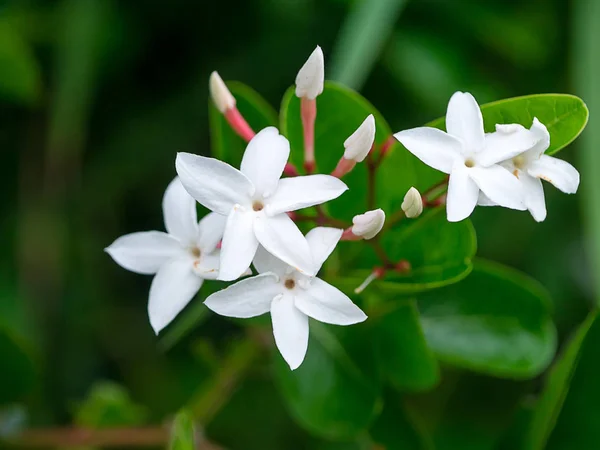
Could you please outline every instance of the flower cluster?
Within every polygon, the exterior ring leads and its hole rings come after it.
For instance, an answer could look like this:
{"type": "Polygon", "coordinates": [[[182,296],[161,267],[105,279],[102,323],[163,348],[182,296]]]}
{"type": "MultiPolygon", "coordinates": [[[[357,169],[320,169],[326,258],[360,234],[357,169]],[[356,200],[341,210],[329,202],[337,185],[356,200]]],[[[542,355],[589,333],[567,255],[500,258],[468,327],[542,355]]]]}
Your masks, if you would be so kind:
{"type": "MultiPolygon", "coordinates": [[[[315,206],[320,218],[325,217],[321,205],[342,195],[348,188],[341,178],[366,159],[374,166],[371,154],[375,139],[375,118],[371,114],[342,144],[345,151],[331,174],[315,174],[314,133],[318,96],[323,93],[324,68],[322,51],[318,46],[298,73],[295,93],[299,97],[304,136],[304,176],[289,162],[290,143],[272,126],[255,133],[237,109],[235,98],[215,71],[210,78],[211,95],[216,106],[237,134],[248,142],[239,170],[218,159],[180,152],[175,161],[177,175],[165,192],[163,206],[166,233],[158,231],[134,233],[119,238],[105,250],[119,265],[134,272],[155,275],[150,288],[148,311],[152,327],[157,334],[174,319],[197,293],[205,279],[231,281],[256,273],[209,296],[205,301],[206,306],[222,316],[247,318],[270,313],[276,346],[292,370],[303,362],[308,347],[309,317],[328,324],[349,325],[364,321],[368,317],[346,294],[317,277],[319,270],[340,240],[356,241],[367,240],[374,246],[386,220],[384,210],[377,209],[356,215],[351,225],[331,227],[317,226],[304,235],[295,222],[298,210],[315,206]],[[198,223],[196,201],[212,211],[198,223]]],[[[530,130],[518,124],[498,124],[494,133],[485,133],[480,108],[471,94],[458,92],[450,100],[446,117],[446,132],[435,128],[423,127],[399,132],[393,136],[424,163],[449,175],[446,200],[448,221],[460,221],[469,216],[477,205],[497,205],[519,210],[528,210],[540,222],[546,215],[542,178],[568,194],[577,191],[580,175],[570,164],[543,154],[550,142],[548,129],[534,117],[530,130]]],[[[406,193],[400,212],[404,217],[417,218],[426,206],[438,206],[444,202],[429,203],[414,187],[406,193]]],[[[358,289],[362,289],[389,270],[406,271],[411,269],[408,261],[391,262],[382,250],[383,267],[377,267],[358,289]]],[[[385,157],[382,147],[377,164],[385,157]]]]}

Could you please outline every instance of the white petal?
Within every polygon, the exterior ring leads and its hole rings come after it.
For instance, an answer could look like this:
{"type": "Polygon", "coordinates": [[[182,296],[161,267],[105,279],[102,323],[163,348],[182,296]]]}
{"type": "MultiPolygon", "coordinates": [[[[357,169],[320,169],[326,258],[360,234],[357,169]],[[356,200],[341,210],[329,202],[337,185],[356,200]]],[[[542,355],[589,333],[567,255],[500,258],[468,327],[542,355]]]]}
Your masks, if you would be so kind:
{"type": "Polygon", "coordinates": [[[295,296],[295,304],[297,308],[305,314],[320,322],[337,325],[350,325],[365,321],[367,318],[366,314],[343,293],[336,288],[318,278],[314,278],[311,282],[310,287],[306,290],[295,296]]]}
{"type": "Polygon", "coordinates": [[[449,174],[451,171],[455,161],[459,159],[464,160],[462,156],[462,145],[459,140],[442,131],[435,128],[425,127],[421,127],[398,132],[393,136],[414,155],[427,165],[442,172],[449,174]]]}
{"type": "Polygon", "coordinates": [[[490,200],[484,193],[480,191],[478,200],[477,205],[480,206],[498,206],[498,204],[490,200]]]}
{"type": "Polygon", "coordinates": [[[287,161],[289,157],[290,147],[288,140],[283,136],[279,134],[278,130],[274,127],[267,127],[254,136],[246,148],[241,165],[241,171],[254,185],[257,194],[261,195],[268,196],[275,192],[287,161]]]}
{"type": "Polygon", "coordinates": [[[313,276],[316,272],[310,249],[307,241],[296,225],[287,214],[280,214],[276,216],[270,217],[265,215],[257,217],[254,222],[254,229],[256,237],[260,243],[266,250],[287,264],[306,275],[313,276]]]}
{"type": "Polygon", "coordinates": [[[221,259],[218,280],[231,281],[237,279],[249,268],[258,247],[258,241],[255,236],[254,227],[254,213],[246,211],[242,208],[235,205],[228,217],[222,242],[221,251],[221,259]]]}
{"type": "Polygon", "coordinates": [[[324,59],[322,49],[318,46],[311,54],[298,73],[295,82],[296,86],[295,93],[297,97],[301,98],[303,97],[312,100],[322,93],[324,85],[324,59]]]}
{"type": "Polygon", "coordinates": [[[496,165],[485,168],[475,167],[469,170],[469,175],[485,195],[492,201],[503,207],[520,210],[525,210],[523,188],[517,177],[503,167],[496,165]]]}
{"type": "Polygon", "coordinates": [[[372,147],[375,139],[376,128],[374,116],[371,113],[350,137],[348,137],[344,143],[345,152],[344,153],[344,158],[358,162],[361,162],[365,159],[372,147]]]}
{"type": "Polygon", "coordinates": [[[282,213],[296,210],[324,203],[338,197],[348,189],[345,183],[335,177],[328,175],[319,174],[315,175],[301,176],[281,179],[276,192],[266,200],[266,206],[265,210],[267,214],[273,216],[282,213]]]}
{"type": "Polygon", "coordinates": [[[249,179],[239,171],[226,163],[215,159],[186,153],[177,153],[176,166],[177,172],[183,185],[190,195],[207,208],[222,215],[228,215],[235,204],[250,204],[250,198],[254,193],[254,187],[249,179]]]}
{"type": "Polygon", "coordinates": [[[227,221],[227,217],[216,213],[210,213],[201,219],[198,225],[198,232],[196,242],[197,246],[204,253],[209,253],[213,252],[223,236],[225,227],[227,221]]]}
{"type": "Polygon", "coordinates": [[[343,233],[343,230],[329,227],[317,227],[310,230],[305,236],[312,254],[312,257],[315,264],[315,272],[318,272],[323,264],[334,250],[340,239],[343,233]]]}
{"type": "Polygon", "coordinates": [[[547,213],[546,209],[544,192],[541,180],[521,172],[519,178],[523,186],[525,199],[525,205],[537,222],[543,221],[546,217],[547,213]]]}
{"type": "Polygon", "coordinates": [[[536,159],[543,154],[548,148],[550,144],[550,135],[545,125],[540,122],[537,118],[534,118],[530,131],[538,140],[535,146],[528,151],[529,158],[536,159]]]}
{"type": "Polygon", "coordinates": [[[254,258],[253,263],[258,272],[261,273],[272,272],[279,276],[283,276],[289,267],[289,265],[285,263],[267,251],[263,246],[259,246],[259,247],[254,258]]]}
{"type": "Polygon", "coordinates": [[[278,277],[274,274],[270,273],[267,273],[244,279],[228,287],[209,296],[204,302],[207,307],[218,314],[229,317],[242,318],[248,318],[261,315],[270,311],[272,302],[275,297],[281,293],[282,286],[278,281],[278,277]]]}
{"type": "Polygon", "coordinates": [[[157,231],[149,231],[147,232],[138,232],[122,236],[117,239],[108,247],[105,250],[120,266],[130,271],[142,274],[154,274],[159,270],[160,266],[164,264],[173,257],[180,255],[183,251],[177,239],[165,233],[157,231]]]}
{"type": "Polygon", "coordinates": [[[381,230],[385,222],[385,213],[381,208],[376,210],[368,211],[362,214],[354,216],[352,220],[353,224],[352,229],[352,233],[357,236],[360,236],[367,240],[371,239],[377,235],[381,230]]]}
{"type": "Polygon", "coordinates": [[[161,267],[153,279],[150,290],[148,309],[149,317],[151,325],[155,332],[157,334],[176,317],[196,294],[202,285],[203,279],[194,274],[192,267],[192,258],[177,258],[169,261],[161,267]]]}
{"type": "Polygon", "coordinates": [[[177,176],[168,186],[163,197],[162,203],[165,226],[168,233],[180,239],[183,245],[189,245],[194,243],[197,233],[198,224],[197,219],[196,202],[194,198],[190,196],[181,183],[177,176]]]}
{"type": "Polygon", "coordinates": [[[539,136],[518,124],[511,124],[504,127],[496,126],[497,130],[503,130],[492,133],[485,134],[485,149],[476,156],[478,165],[486,167],[510,159],[527,151],[534,147],[539,141],[539,136]]]}
{"type": "Polygon", "coordinates": [[[303,361],[307,351],[308,345],[309,330],[308,317],[295,307],[292,295],[287,294],[277,296],[273,301],[271,305],[271,313],[273,329],[276,344],[281,354],[292,370],[294,370],[300,366],[303,361]]]}
{"type": "Polygon", "coordinates": [[[548,181],[564,193],[572,194],[576,192],[578,188],[580,180],[580,176],[578,171],[573,166],[567,162],[547,155],[542,155],[538,160],[531,163],[528,169],[528,173],[532,176],[548,181]]]}
{"type": "Polygon", "coordinates": [[[216,280],[219,274],[220,258],[220,252],[221,251],[217,250],[213,252],[208,254],[202,254],[201,257],[193,262],[193,271],[200,277],[205,279],[216,280]]]}
{"type": "Polygon", "coordinates": [[[480,108],[475,99],[470,93],[456,92],[451,98],[448,105],[446,117],[446,129],[449,134],[460,139],[469,151],[478,151],[483,149],[485,144],[483,120],[480,108]]]}
{"type": "Polygon", "coordinates": [[[464,164],[459,162],[456,165],[450,176],[448,188],[447,201],[447,219],[451,222],[458,222],[468,217],[473,212],[478,200],[479,189],[473,180],[469,176],[469,171],[473,169],[467,168],[464,164]]]}

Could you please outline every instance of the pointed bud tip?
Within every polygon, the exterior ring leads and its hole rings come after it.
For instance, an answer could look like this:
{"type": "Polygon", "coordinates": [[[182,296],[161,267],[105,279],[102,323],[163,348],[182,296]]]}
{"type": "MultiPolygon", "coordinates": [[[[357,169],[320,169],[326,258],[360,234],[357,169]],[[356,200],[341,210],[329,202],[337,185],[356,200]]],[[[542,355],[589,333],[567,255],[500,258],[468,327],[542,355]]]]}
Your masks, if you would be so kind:
{"type": "Polygon", "coordinates": [[[220,76],[215,70],[210,74],[209,85],[210,94],[218,110],[222,113],[224,113],[230,109],[234,108],[236,103],[235,99],[220,76]]]}
{"type": "Polygon", "coordinates": [[[318,45],[301,68],[298,73],[295,80],[296,88],[295,93],[297,97],[313,100],[323,92],[324,78],[324,58],[322,50],[318,45]]]}
{"type": "Polygon", "coordinates": [[[348,137],[344,143],[345,152],[344,153],[344,158],[358,162],[362,162],[367,156],[373,145],[375,137],[376,128],[374,116],[371,113],[362,123],[351,136],[348,137]]]}
{"type": "Polygon", "coordinates": [[[422,213],[423,209],[423,200],[421,195],[417,189],[412,186],[407,192],[401,205],[402,209],[408,218],[416,218],[422,213]]]}
{"type": "Polygon", "coordinates": [[[368,211],[360,215],[355,216],[352,220],[353,221],[352,232],[354,235],[362,237],[367,240],[371,239],[377,235],[381,230],[385,222],[385,212],[381,209],[370,211],[368,211]]]}

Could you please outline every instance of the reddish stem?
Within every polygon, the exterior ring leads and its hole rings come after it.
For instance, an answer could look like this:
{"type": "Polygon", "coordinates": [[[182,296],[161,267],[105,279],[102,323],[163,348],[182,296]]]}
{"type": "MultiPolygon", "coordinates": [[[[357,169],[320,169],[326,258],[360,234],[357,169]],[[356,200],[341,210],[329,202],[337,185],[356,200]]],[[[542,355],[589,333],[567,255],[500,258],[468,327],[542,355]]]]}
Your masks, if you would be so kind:
{"type": "Polygon", "coordinates": [[[234,131],[248,143],[255,135],[255,133],[244,118],[239,111],[236,106],[234,106],[226,111],[224,115],[226,119],[234,131]]]}
{"type": "Polygon", "coordinates": [[[317,112],[316,103],[316,99],[301,98],[301,118],[303,127],[304,139],[304,166],[307,173],[310,174],[314,172],[315,166],[314,137],[314,131],[317,112]]]}

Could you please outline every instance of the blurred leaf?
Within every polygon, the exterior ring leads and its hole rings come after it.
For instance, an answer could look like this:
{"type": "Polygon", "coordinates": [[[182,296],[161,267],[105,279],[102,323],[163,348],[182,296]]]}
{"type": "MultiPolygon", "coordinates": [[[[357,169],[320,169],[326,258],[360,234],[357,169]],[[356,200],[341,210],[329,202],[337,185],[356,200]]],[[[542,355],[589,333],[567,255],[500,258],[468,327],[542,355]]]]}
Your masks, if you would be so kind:
{"type": "MultiPolygon", "coordinates": [[[[319,173],[331,173],[344,153],[343,143],[353,133],[369,114],[373,114],[376,121],[376,143],[380,145],[391,135],[390,127],[381,115],[364,97],[352,90],[333,82],[326,82],[324,90],[317,100],[317,117],[315,127],[315,157],[319,173]]],[[[344,181],[351,190],[352,195],[343,195],[338,199],[328,202],[327,206],[334,217],[349,220],[356,214],[367,210],[367,176],[366,163],[358,164],[354,170],[344,177],[344,181]]],[[[282,101],[280,120],[281,132],[289,139],[291,147],[291,161],[300,169],[303,165],[303,131],[300,113],[300,100],[295,96],[293,86],[285,94],[282,101]]]]}
{"type": "Polygon", "coordinates": [[[19,400],[32,389],[35,379],[36,370],[26,345],[11,331],[0,324],[0,361],[2,361],[2,369],[0,369],[0,405],[10,403],[19,400]]]}
{"type": "Polygon", "coordinates": [[[0,439],[14,436],[24,429],[27,421],[27,412],[24,406],[19,404],[11,405],[0,410],[0,439]]]}
{"type": "MultiPolygon", "coordinates": [[[[486,132],[495,131],[495,124],[517,123],[529,128],[535,116],[547,127],[550,134],[550,145],[545,154],[555,154],[575,140],[586,126],[589,114],[588,108],[582,100],[576,96],[565,94],[535,94],[526,96],[511,98],[481,105],[482,113],[486,132]]],[[[445,129],[445,116],[429,123],[428,126],[445,129]]]]}
{"type": "Polygon", "coordinates": [[[194,423],[190,414],[186,411],[180,411],[175,418],[172,425],[171,436],[169,450],[196,450],[194,423]]]}
{"type": "Polygon", "coordinates": [[[0,96],[19,103],[31,105],[39,99],[41,88],[41,74],[39,65],[32,50],[29,45],[16,30],[6,21],[0,21],[0,96]]]}
{"type": "Polygon", "coordinates": [[[406,303],[398,305],[394,310],[374,320],[374,352],[376,352],[383,375],[390,381],[395,388],[405,391],[417,391],[429,389],[439,382],[439,366],[425,340],[414,300],[406,303]]]}
{"type": "Polygon", "coordinates": [[[600,373],[600,361],[598,357],[598,349],[600,345],[600,322],[596,319],[598,314],[594,311],[576,332],[569,345],[549,376],[543,393],[538,404],[531,435],[531,449],[540,449],[557,450],[595,448],[600,439],[600,416],[597,411],[600,400],[600,388],[598,384],[598,373],[600,373]],[[546,445],[544,438],[550,434],[546,445]]]}
{"type": "Polygon", "coordinates": [[[82,403],[78,405],[74,413],[74,423],[78,426],[92,428],[104,428],[124,426],[134,426],[143,424],[147,415],[145,408],[133,402],[125,388],[115,383],[105,381],[96,383],[92,388],[88,396],[82,403]]]}
{"type": "Polygon", "coordinates": [[[538,283],[521,273],[494,263],[478,261],[472,273],[462,282],[442,289],[425,292],[419,295],[418,302],[422,323],[427,341],[439,359],[449,364],[500,377],[520,379],[532,378],[545,369],[552,360],[556,347],[556,331],[550,317],[548,294],[538,283]]]}
{"type": "MultiPolygon", "coordinates": [[[[209,105],[209,117],[211,140],[211,148],[212,156],[227,162],[235,167],[239,168],[247,143],[233,131],[222,114],[210,100],[209,105]]],[[[236,99],[237,108],[256,133],[267,126],[277,126],[277,112],[255,91],[241,82],[227,82],[227,86],[236,99]]]]}
{"type": "Polygon", "coordinates": [[[368,328],[368,324],[331,328],[311,320],[311,338],[307,355],[301,366],[293,372],[279,355],[276,356],[275,377],[289,410],[298,423],[312,433],[328,439],[345,440],[353,438],[366,430],[381,407],[379,377],[372,373],[375,367],[369,339],[365,332],[368,328]]]}
{"type": "Polygon", "coordinates": [[[559,415],[564,402],[568,395],[572,379],[575,373],[584,341],[595,322],[597,313],[590,314],[586,320],[576,331],[563,350],[562,355],[555,362],[547,377],[543,391],[537,403],[530,427],[530,432],[528,437],[527,448],[533,450],[540,450],[546,448],[547,441],[559,415]]]}
{"type": "MultiPolygon", "coordinates": [[[[458,282],[469,274],[472,268],[471,260],[476,253],[476,234],[469,219],[456,223],[446,221],[444,209],[438,208],[427,212],[415,220],[407,219],[401,221],[396,228],[385,233],[382,242],[386,252],[392,261],[407,260],[411,266],[411,270],[406,273],[388,272],[383,280],[377,280],[369,286],[369,290],[380,295],[383,302],[399,294],[406,294],[419,292],[458,282]]],[[[366,278],[372,269],[354,271],[342,279],[344,290],[350,292],[366,278]]],[[[371,268],[377,261],[363,256],[352,263],[356,267],[371,268]]]]}
{"type": "Polygon", "coordinates": [[[386,41],[393,30],[394,24],[408,0],[363,0],[354,2],[339,33],[336,44],[332,52],[331,65],[331,79],[346,85],[354,89],[360,89],[366,80],[386,41]]]}

